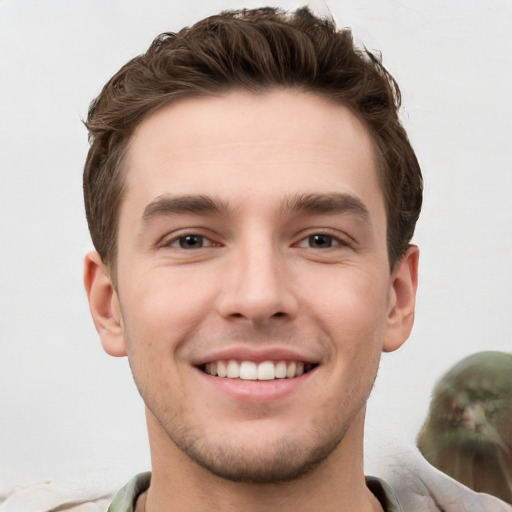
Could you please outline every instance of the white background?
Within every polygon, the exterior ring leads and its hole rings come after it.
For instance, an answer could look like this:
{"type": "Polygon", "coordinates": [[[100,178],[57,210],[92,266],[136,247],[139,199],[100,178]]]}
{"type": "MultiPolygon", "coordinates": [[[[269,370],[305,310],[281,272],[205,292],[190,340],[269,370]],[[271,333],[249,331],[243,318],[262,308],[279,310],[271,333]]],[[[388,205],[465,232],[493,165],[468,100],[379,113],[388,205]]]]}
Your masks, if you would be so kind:
{"type": "MultiPolygon", "coordinates": [[[[242,6],[237,1],[210,0],[206,2],[71,0],[51,1],[2,0],[0,8],[0,492],[48,479],[97,478],[116,484],[136,472],[150,468],[142,404],[133,384],[126,360],[110,358],[103,353],[89,315],[81,280],[83,254],[91,247],[84,217],[81,192],[81,173],[87,149],[86,131],[80,120],[105,81],[131,57],[144,51],[157,33],[176,30],[222,8],[242,6]]],[[[441,373],[466,354],[485,349],[511,351],[512,291],[512,2],[508,0],[330,0],[329,5],[340,26],[350,26],[368,48],[382,50],[384,62],[401,84],[404,98],[403,119],[423,168],[426,183],[424,208],[414,241],[421,247],[420,284],[416,326],[408,343],[397,353],[385,355],[369,407],[367,427],[367,470],[374,473],[377,456],[394,438],[411,446],[425,416],[432,386],[441,373]]],[[[262,2],[246,1],[245,6],[259,6],[262,2]]]]}

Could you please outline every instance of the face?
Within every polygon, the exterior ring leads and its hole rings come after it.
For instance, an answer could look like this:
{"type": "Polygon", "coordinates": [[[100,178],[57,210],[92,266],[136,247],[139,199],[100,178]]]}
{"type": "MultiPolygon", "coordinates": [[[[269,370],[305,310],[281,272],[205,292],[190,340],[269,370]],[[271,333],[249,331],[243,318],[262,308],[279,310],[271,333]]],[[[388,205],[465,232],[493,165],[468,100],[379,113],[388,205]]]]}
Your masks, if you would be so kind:
{"type": "Polygon", "coordinates": [[[371,140],[364,126],[347,108],[310,94],[285,90],[257,94],[233,92],[221,97],[185,99],[154,114],[140,125],[130,143],[126,167],[127,188],[120,210],[116,291],[111,291],[111,324],[101,336],[106,350],[119,356],[127,352],[136,383],[147,406],[149,434],[162,450],[175,450],[217,475],[237,481],[265,482],[294,479],[346,448],[347,438],[357,430],[361,434],[365,403],[375,378],[381,351],[397,348],[408,336],[412,315],[415,266],[407,256],[390,275],[386,243],[386,214],[371,140]]]}

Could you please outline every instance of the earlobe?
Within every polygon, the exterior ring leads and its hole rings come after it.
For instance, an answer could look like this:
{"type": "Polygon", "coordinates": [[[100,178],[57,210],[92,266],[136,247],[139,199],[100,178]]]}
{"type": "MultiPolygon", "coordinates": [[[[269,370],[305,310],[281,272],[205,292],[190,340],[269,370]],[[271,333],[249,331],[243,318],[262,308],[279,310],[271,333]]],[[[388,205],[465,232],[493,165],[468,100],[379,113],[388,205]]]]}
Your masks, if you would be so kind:
{"type": "Polygon", "coordinates": [[[391,352],[398,349],[406,341],[410,334],[413,326],[414,321],[415,305],[418,277],[419,250],[417,246],[410,246],[404,256],[396,265],[391,277],[390,301],[387,322],[387,329],[383,347],[384,352],[391,352]]]}
{"type": "Polygon", "coordinates": [[[84,283],[88,299],[91,314],[97,331],[99,335],[104,349],[109,354],[117,357],[126,356],[126,351],[118,297],[109,278],[107,268],[96,251],[92,251],[86,255],[84,263],[84,283]]]}

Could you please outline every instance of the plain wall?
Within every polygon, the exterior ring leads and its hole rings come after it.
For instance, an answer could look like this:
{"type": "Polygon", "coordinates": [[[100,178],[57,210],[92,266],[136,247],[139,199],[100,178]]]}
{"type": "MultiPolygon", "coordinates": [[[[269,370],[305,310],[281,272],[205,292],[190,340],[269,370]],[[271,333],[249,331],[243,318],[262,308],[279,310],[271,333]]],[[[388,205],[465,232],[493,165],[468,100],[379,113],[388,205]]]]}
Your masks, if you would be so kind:
{"type": "MultiPolygon", "coordinates": [[[[73,0],[47,1],[3,0],[0,7],[0,491],[49,479],[97,477],[116,483],[149,466],[143,406],[135,388],[126,359],[113,359],[103,353],[89,314],[82,282],[83,255],[92,248],[87,230],[81,194],[81,175],[88,144],[81,118],[86,118],[88,104],[106,81],[129,58],[144,51],[157,33],[178,29],[222,8],[242,6],[241,2],[212,0],[202,2],[73,0]]],[[[422,165],[425,178],[425,204],[414,241],[422,248],[416,325],[408,343],[396,353],[384,355],[378,379],[368,408],[366,465],[369,472],[378,471],[377,457],[393,438],[411,446],[426,414],[432,385],[444,371],[463,356],[484,349],[511,351],[512,311],[512,103],[511,98],[512,2],[505,0],[358,0],[331,0],[329,6],[340,26],[350,26],[368,48],[382,51],[384,62],[400,83],[403,95],[402,117],[422,165]]],[[[323,2],[311,2],[317,9],[326,11],[323,2]]],[[[246,1],[243,6],[258,6],[263,2],[246,1]]],[[[304,2],[282,2],[291,8],[304,2]]]]}

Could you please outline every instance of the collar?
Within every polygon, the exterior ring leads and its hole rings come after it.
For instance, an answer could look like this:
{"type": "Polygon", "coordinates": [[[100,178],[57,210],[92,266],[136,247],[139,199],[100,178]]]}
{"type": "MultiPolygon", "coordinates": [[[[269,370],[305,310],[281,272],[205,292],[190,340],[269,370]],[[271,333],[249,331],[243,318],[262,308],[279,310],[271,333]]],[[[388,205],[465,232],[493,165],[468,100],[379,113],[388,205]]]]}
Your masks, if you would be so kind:
{"type": "MultiPolygon", "coordinates": [[[[137,475],[124,487],[117,493],[107,512],[135,512],[136,503],[141,494],[148,490],[151,480],[151,472],[146,472],[137,475]]],[[[383,480],[375,477],[366,476],[366,485],[379,501],[385,512],[403,512],[395,494],[389,484],[383,480]]]]}

